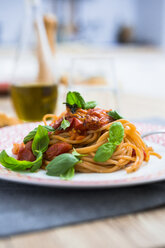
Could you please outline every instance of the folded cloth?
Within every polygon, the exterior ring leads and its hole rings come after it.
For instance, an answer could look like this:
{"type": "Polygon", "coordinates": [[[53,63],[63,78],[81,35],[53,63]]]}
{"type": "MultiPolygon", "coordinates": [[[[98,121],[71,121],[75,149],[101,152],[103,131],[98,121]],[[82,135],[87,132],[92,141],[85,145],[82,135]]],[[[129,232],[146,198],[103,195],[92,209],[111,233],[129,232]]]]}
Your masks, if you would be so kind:
{"type": "Polygon", "coordinates": [[[2,237],[15,234],[34,231],[76,223],[108,217],[112,217],[158,207],[165,204],[165,182],[135,187],[92,190],[63,190],[18,184],[4,181],[0,181],[0,236],[2,237]]]}
{"type": "Polygon", "coordinates": [[[59,189],[21,184],[0,180],[0,236],[2,237],[19,233],[28,232],[77,223],[108,217],[112,217],[159,207],[165,204],[165,182],[144,185],[133,187],[117,188],[88,190],[59,189]]]}

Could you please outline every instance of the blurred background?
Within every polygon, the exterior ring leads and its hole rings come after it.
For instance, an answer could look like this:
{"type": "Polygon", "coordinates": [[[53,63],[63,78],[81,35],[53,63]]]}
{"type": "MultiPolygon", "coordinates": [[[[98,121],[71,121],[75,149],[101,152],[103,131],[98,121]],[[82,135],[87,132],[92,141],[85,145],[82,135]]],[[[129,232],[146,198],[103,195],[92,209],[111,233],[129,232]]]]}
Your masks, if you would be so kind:
{"type": "MultiPolygon", "coordinates": [[[[138,45],[150,45],[161,47],[165,46],[165,17],[164,11],[165,9],[164,0],[41,0],[43,13],[51,13],[55,14],[58,20],[58,41],[61,43],[74,41],[72,42],[85,43],[92,45],[99,45],[105,47],[114,46],[118,46],[123,43],[138,45]]],[[[10,47],[14,47],[17,43],[19,39],[21,26],[25,16],[24,1],[22,0],[0,0],[1,7],[0,10],[0,42],[1,46],[10,47]]]]}
{"type": "MultiPolygon", "coordinates": [[[[117,95],[118,106],[121,112],[126,116],[134,118],[142,118],[151,116],[151,107],[154,117],[161,114],[165,118],[165,56],[164,52],[165,48],[165,0],[43,0],[39,1],[9,0],[0,0],[0,78],[1,92],[14,82],[13,75],[13,71],[17,67],[14,62],[19,58],[18,53],[25,45],[25,41],[28,37],[28,43],[31,50],[44,44],[42,34],[38,35],[37,42],[34,39],[34,31],[27,32],[27,20],[31,19],[27,5],[34,4],[39,8],[40,16],[47,16],[49,24],[53,23],[52,34],[47,31],[47,35],[53,59],[53,75],[55,75],[56,83],[62,85],[67,88],[71,86],[75,88],[73,76],[77,69],[75,61],[85,57],[86,61],[80,67],[87,65],[87,61],[89,56],[95,57],[97,64],[98,58],[109,59],[109,70],[114,77],[110,79],[114,84],[113,93],[117,95]],[[126,108],[131,105],[133,108],[126,108]]],[[[30,78],[33,77],[36,63],[28,51],[20,72],[30,78]]],[[[96,78],[96,89],[98,86],[98,75],[93,74],[90,78],[96,78]]],[[[2,113],[4,93],[1,102],[0,110],[2,113]]],[[[83,87],[83,82],[88,78],[83,78],[81,87],[83,87]]],[[[37,9],[31,9],[31,13],[37,9]]],[[[107,65],[107,61],[102,63],[107,65]]],[[[12,110],[9,114],[13,115],[12,110]]]]}

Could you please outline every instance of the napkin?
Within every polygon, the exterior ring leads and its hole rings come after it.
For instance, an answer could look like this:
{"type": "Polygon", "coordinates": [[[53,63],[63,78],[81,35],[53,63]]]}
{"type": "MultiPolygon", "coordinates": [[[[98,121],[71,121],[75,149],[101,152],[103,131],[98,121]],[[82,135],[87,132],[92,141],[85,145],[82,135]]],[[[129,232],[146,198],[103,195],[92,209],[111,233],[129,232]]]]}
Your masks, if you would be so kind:
{"type": "Polygon", "coordinates": [[[88,221],[98,219],[132,213],[161,206],[165,204],[165,182],[135,187],[88,190],[66,190],[52,188],[48,188],[19,184],[10,182],[0,181],[0,236],[2,237],[15,234],[34,231],[56,227],[88,221]]]}

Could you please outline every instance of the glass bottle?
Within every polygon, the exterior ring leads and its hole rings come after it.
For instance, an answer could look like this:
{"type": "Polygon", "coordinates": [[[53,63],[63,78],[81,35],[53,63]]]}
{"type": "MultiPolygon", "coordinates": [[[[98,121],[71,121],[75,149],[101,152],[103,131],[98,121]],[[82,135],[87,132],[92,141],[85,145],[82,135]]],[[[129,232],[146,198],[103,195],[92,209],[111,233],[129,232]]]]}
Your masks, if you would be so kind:
{"type": "Polygon", "coordinates": [[[46,33],[41,12],[41,5],[39,0],[26,0],[25,5],[25,9],[26,13],[22,32],[20,42],[17,49],[16,57],[16,61],[13,73],[13,82],[11,88],[11,95],[14,107],[16,112],[18,116],[21,120],[30,121],[40,121],[44,115],[50,113],[54,113],[57,101],[58,91],[53,72],[53,59],[46,33]]]}

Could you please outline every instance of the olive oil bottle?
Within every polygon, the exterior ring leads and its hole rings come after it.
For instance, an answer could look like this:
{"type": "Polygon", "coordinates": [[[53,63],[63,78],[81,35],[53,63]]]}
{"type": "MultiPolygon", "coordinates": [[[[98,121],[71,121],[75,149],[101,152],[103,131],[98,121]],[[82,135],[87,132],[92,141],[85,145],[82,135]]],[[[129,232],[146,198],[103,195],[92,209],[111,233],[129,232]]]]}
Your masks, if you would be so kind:
{"type": "MultiPolygon", "coordinates": [[[[13,83],[11,86],[11,96],[14,108],[18,116],[21,120],[28,121],[41,121],[45,114],[53,114],[55,110],[57,102],[58,92],[57,80],[55,80],[54,75],[55,68],[54,70],[53,56],[50,47],[41,12],[41,6],[42,2],[39,0],[26,0],[26,12],[25,17],[26,21],[26,25],[23,30],[22,36],[22,42],[17,52],[15,69],[14,67],[13,83]]],[[[48,27],[50,17],[47,22],[48,27]]]]}

